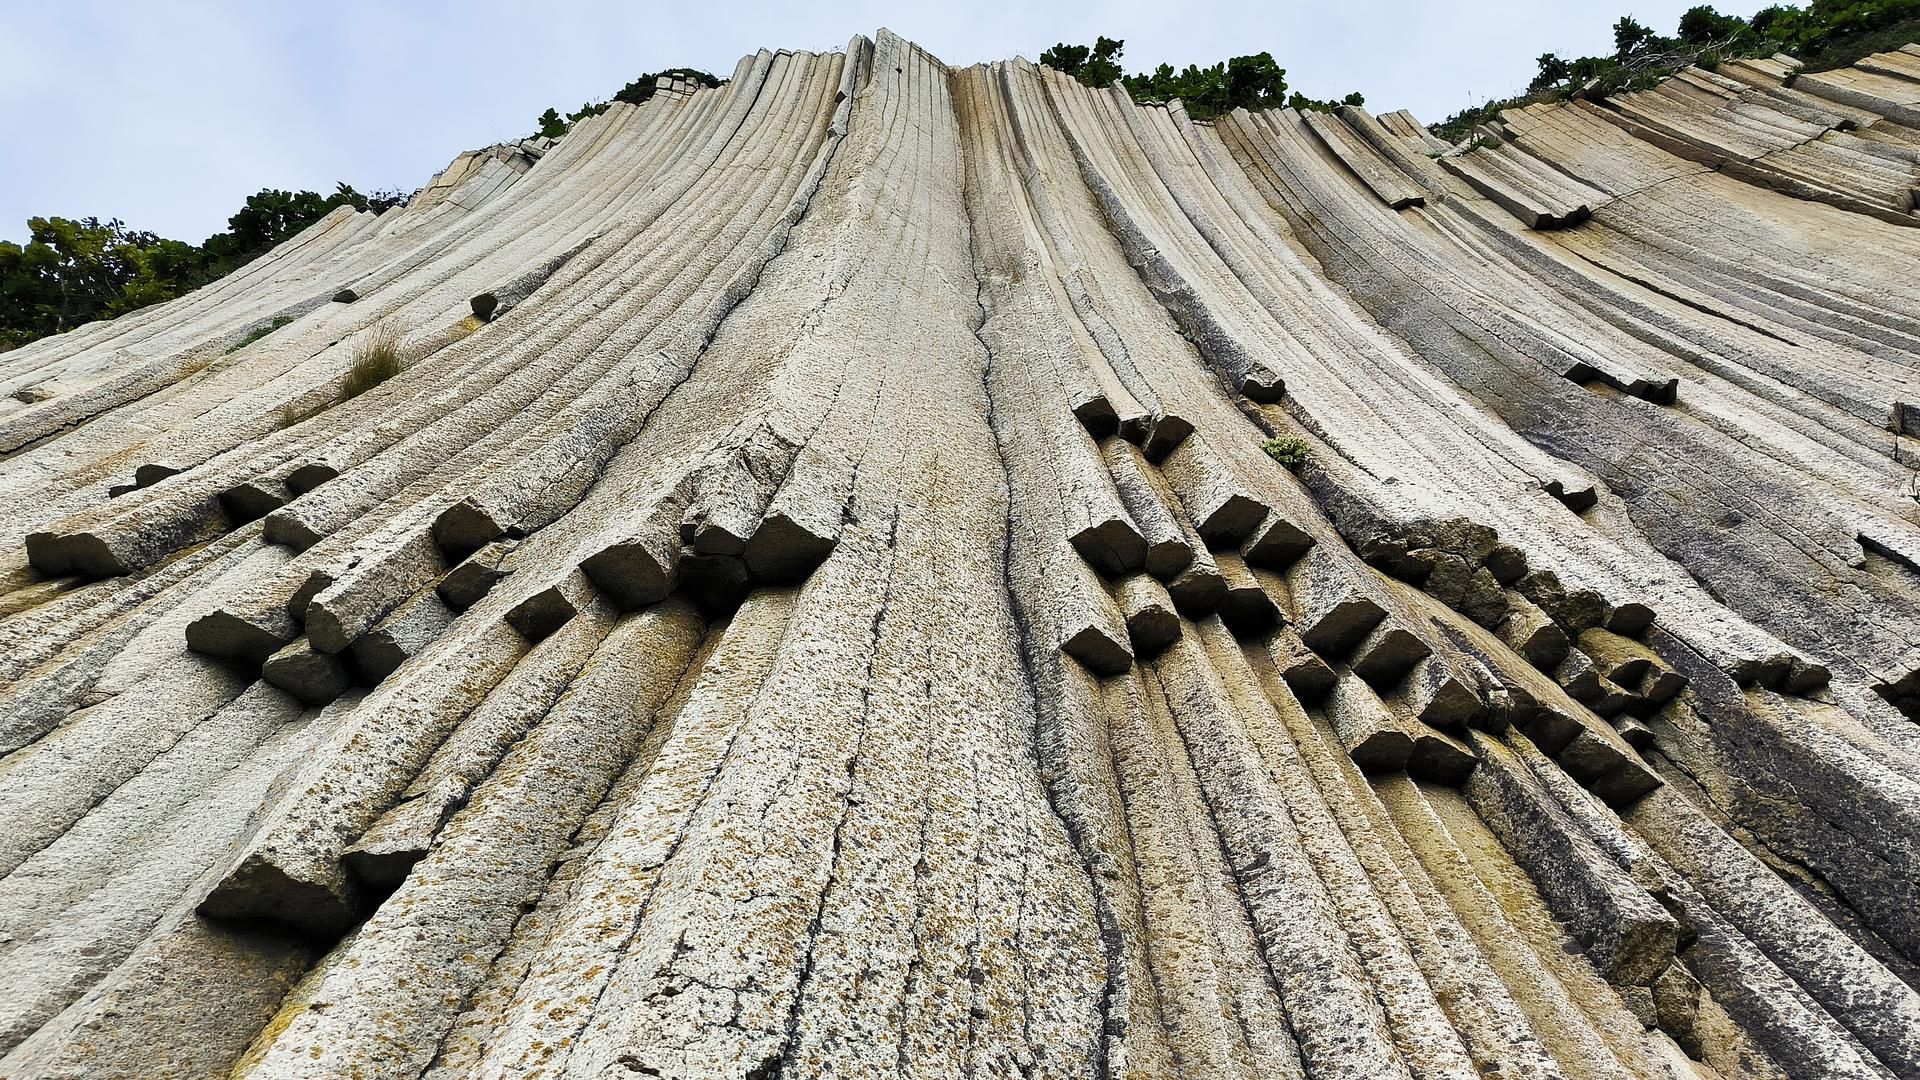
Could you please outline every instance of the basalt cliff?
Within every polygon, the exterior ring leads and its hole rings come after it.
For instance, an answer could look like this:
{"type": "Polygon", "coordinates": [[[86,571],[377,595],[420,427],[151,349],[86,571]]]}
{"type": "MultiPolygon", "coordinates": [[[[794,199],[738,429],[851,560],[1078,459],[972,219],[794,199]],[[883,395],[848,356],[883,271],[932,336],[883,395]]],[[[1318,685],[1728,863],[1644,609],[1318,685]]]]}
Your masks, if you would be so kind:
{"type": "Polygon", "coordinates": [[[1515,110],[1453,147],[1403,113],[1240,111],[1206,122],[1019,61],[955,69],[885,31],[833,53],[760,52],[715,90],[672,83],[546,140],[465,153],[401,210],[335,213],[242,271],[178,300],[0,354],[0,1077],[919,1078],[1917,1078],[1920,1062],[1920,62],[1915,47],[1816,75],[1781,57],[1687,71],[1650,90],[1515,110]]]}

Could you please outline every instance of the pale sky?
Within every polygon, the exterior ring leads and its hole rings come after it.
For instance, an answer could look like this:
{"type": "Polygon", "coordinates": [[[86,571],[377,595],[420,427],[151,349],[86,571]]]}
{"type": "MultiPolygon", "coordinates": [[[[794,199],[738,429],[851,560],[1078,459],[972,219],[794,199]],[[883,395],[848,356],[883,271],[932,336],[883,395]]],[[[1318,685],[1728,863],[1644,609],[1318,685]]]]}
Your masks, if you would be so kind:
{"type": "MultiPolygon", "coordinates": [[[[761,47],[824,50],[885,25],[953,65],[1039,53],[1056,42],[1089,43],[1100,34],[1124,39],[1127,71],[1214,61],[1267,50],[1285,70],[1291,88],[1322,98],[1359,90],[1375,112],[1403,108],[1432,123],[1464,106],[1523,90],[1545,50],[1568,56],[1609,52],[1613,20],[1626,13],[1668,34],[1689,0],[1634,0],[1625,8],[1522,0],[1267,2],[1059,2],[1029,5],[822,0],[794,5],[720,0],[646,4],[591,0],[418,0],[414,2],[229,0],[0,0],[0,239],[24,240],[28,216],[111,217],[194,244],[222,228],[247,195],[264,187],[331,191],[337,179],[361,189],[416,189],[460,151],[530,135],[541,110],[606,99],[639,73],[683,65],[728,75],[738,58],[761,47]]],[[[1760,6],[1749,1],[1722,10],[1745,15],[1760,6]]]]}

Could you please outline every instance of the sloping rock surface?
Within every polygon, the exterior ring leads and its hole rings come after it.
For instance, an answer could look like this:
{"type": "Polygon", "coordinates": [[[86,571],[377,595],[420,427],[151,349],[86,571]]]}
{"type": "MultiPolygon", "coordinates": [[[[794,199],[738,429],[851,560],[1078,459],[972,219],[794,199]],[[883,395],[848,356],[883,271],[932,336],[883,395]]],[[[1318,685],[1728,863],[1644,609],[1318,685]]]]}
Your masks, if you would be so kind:
{"type": "Polygon", "coordinates": [[[1920,304],[1920,50],[1802,78],[1783,60],[1732,63],[1613,100],[1519,109],[1451,148],[1404,114],[1239,112],[1205,123],[1017,61],[957,70],[886,31],[832,53],[760,52],[716,90],[674,85],[545,140],[464,154],[401,211],[334,214],[247,268],[190,296],[0,355],[0,1077],[695,1077],[1920,1078],[1920,304]],[[368,341],[398,340],[401,373],[351,398],[340,386],[368,341]]]}

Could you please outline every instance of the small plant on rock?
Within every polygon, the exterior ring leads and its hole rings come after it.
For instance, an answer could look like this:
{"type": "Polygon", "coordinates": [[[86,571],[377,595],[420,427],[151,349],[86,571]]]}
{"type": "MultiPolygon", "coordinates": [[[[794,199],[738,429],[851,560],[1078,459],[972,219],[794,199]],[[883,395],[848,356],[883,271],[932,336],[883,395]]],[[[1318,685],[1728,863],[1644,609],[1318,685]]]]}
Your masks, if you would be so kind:
{"type": "Polygon", "coordinates": [[[256,327],[250,331],[238,342],[227,350],[228,354],[234,353],[280,329],[294,321],[294,317],[290,315],[283,315],[275,318],[270,322],[256,327]]]}
{"type": "Polygon", "coordinates": [[[371,331],[355,348],[352,364],[342,382],[338,401],[343,402],[368,391],[398,374],[402,369],[400,353],[400,335],[393,328],[382,325],[371,331]]]}
{"type": "Polygon", "coordinates": [[[1281,465],[1290,470],[1296,470],[1309,459],[1311,452],[1309,444],[1303,439],[1289,436],[1266,440],[1262,445],[1263,451],[1281,465]]]}

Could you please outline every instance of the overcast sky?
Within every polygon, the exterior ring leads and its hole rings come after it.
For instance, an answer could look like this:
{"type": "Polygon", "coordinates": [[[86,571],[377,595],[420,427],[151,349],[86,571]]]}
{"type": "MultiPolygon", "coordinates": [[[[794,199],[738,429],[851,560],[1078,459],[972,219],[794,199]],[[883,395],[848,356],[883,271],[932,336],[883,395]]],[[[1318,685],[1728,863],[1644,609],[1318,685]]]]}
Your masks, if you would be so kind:
{"type": "MultiPolygon", "coordinates": [[[[651,4],[602,0],[458,0],[282,2],[278,0],[0,0],[0,238],[23,240],[29,216],[109,217],[193,243],[220,229],[248,194],[265,187],[327,191],[341,179],[361,189],[417,188],[459,151],[529,135],[540,110],[605,99],[640,72],[690,65],[726,75],[740,56],[758,48],[825,49],[885,25],[955,65],[1041,52],[1056,41],[1090,42],[1099,34],[1122,38],[1128,71],[1200,63],[1266,50],[1286,69],[1290,87],[1321,98],[1359,89],[1376,112],[1406,107],[1425,122],[1524,87],[1541,51],[1578,55],[1610,51],[1613,19],[1627,12],[1669,34],[1689,0],[1634,0],[1626,7],[1517,0],[1268,0],[1249,3],[1057,1],[998,9],[980,3],[831,0],[789,5],[720,0],[651,4]]],[[[1758,5],[1747,2],[1722,10],[1749,15],[1758,5]]]]}

